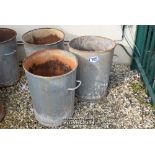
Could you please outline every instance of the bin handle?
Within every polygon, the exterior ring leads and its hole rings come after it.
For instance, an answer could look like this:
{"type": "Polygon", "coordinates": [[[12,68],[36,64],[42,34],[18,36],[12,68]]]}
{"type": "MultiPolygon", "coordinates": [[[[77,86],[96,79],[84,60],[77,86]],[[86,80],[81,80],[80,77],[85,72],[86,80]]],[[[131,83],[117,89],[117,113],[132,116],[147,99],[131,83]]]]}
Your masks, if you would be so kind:
{"type": "Polygon", "coordinates": [[[112,56],[114,57],[113,61],[117,61],[118,57],[118,56],[119,55],[115,54],[112,56]]]}
{"type": "Polygon", "coordinates": [[[72,88],[68,88],[69,91],[73,91],[79,88],[80,87],[82,82],[80,80],[76,80],[77,83],[79,83],[76,87],[72,88]]]}
{"type": "Polygon", "coordinates": [[[17,50],[13,50],[13,52],[6,54],[3,55],[6,56],[12,55],[17,52],[15,51],[17,50]]]}
{"type": "MultiPolygon", "coordinates": [[[[13,50],[13,52],[6,54],[0,54],[0,62],[3,58],[3,57],[7,56],[12,55],[17,52],[15,51],[17,50],[13,50]]],[[[1,52],[0,51],[0,53],[1,53],[1,52]]]]}

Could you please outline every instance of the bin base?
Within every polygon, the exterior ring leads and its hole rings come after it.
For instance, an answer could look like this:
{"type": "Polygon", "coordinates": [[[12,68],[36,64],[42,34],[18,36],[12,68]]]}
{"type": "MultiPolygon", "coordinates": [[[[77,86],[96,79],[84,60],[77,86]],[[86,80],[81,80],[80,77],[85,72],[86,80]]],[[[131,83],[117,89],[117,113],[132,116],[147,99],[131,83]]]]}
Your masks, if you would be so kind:
{"type": "Polygon", "coordinates": [[[42,116],[41,116],[34,110],[35,117],[38,122],[42,125],[48,127],[57,127],[61,125],[65,119],[68,119],[72,117],[74,112],[74,111],[71,112],[65,115],[61,118],[56,119],[58,120],[54,120],[51,118],[46,118],[42,116]]]}
{"type": "Polygon", "coordinates": [[[86,97],[82,97],[76,94],[76,98],[77,97],[79,101],[83,102],[87,102],[88,104],[94,102],[95,103],[99,102],[104,99],[107,95],[107,90],[104,95],[97,98],[88,99],[86,95],[86,97]]]}

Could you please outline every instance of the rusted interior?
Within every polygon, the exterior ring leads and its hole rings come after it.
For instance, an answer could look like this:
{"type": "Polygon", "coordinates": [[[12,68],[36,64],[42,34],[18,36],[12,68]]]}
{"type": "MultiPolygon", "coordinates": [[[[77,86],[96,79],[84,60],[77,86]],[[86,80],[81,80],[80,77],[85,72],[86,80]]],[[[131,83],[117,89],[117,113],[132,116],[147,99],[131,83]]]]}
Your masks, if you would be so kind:
{"type": "Polygon", "coordinates": [[[71,57],[64,54],[66,53],[59,52],[59,50],[54,50],[56,51],[50,50],[46,50],[44,51],[40,51],[36,53],[33,54],[24,61],[23,65],[25,69],[33,74],[43,76],[49,77],[62,75],[67,73],[73,69],[77,66],[77,62],[71,57]]]}
{"type": "Polygon", "coordinates": [[[32,67],[29,68],[29,72],[34,73],[32,74],[43,76],[47,76],[49,77],[62,75],[70,71],[71,71],[71,67],[58,60],[50,60],[46,62],[45,63],[36,65],[37,64],[33,64],[32,67]]]}
{"type": "Polygon", "coordinates": [[[55,43],[63,39],[64,39],[64,35],[63,32],[60,31],[60,30],[49,28],[43,28],[39,29],[33,30],[29,32],[27,32],[27,33],[23,35],[23,40],[28,43],[38,45],[50,44],[55,43]]]}
{"type": "MultiPolygon", "coordinates": [[[[38,38],[34,36],[33,38],[33,42],[32,43],[37,45],[48,44],[56,42],[60,40],[60,38],[58,36],[54,35],[50,35],[42,38],[40,38],[42,37],[38,38]]],[[[30,41],[29,43],[31,43],[30,41]]]]}
{"type": "Polygon", "coordinates": [[[16,37],[16,32],[13,30],[5,28],[0,28],[0,42],[3,42],[8,40],[14,37],[15,35],[16,37]]]}
{"type": "Polygon", "coordinates": [[[114,41],[113,41],[110,39],[102,37],[92,36],[81,36],[83,37],[79,37],[72,40],[69,44],[69,46],[73,48],[74,49],[81,51],[103,51],[103,52],[111,49],[115,47],[115,45],[114,41]]]}

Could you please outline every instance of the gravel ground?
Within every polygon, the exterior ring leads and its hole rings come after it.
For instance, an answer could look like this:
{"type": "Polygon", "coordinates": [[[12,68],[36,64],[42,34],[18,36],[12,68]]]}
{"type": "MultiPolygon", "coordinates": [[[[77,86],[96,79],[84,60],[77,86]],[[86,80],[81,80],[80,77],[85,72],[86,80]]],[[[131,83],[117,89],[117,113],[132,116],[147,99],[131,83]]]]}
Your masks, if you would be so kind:
{"type": "MultiPolygon", "coordinates": [[[[150,106],[148,97],[146,94],[137,72],[130,71],[129,67],[124,65],[113,65],[110,77],[110,81],[106,97],[97,102],[87,104],[78,100],[76,97],[75,102],[75,112],[72,119],[66,120],[65,119],[64,123],[57,128],[155,128],[155,121],[154,108],[150,106]]],[[[29,90],[27,85],[27,81],[25,80],[25,76],[23,75],[17,85],[11,87],[5,88],[0,89],[1,98],[6,104],[6,116],[4,120],[0,124],[0,128],[48,128],[39,124],[36,120],[34,116],[31,100],[31,98],[29,94],[29,90]]]]}

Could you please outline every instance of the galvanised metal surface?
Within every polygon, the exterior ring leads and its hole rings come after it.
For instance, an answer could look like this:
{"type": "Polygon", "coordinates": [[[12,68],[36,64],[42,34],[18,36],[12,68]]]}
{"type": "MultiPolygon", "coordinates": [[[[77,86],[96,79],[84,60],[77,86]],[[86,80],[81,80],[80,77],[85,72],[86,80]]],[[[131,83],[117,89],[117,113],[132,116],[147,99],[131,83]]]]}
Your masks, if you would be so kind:
{"type": "Polygon", "coordinates": [[[59,125],[63,122],[63,120],[68,118],[71,117],[74,111],[74,105],[75,89],[76,89],[81,85],[81,81],[77,81],[78,85],[76,87],[76,72],[78,64],[78,62],[76,58],[73,54],[66,51],[61,50],[57,49],[53,49],[51,50],[47,50],[39,51],[26,58],[23,64],[24,70],[25,70],[29,86],[32,99],[33,106],[36,119],[42,124],[46,126],[55,127],[59,125]],[[68,73],[58,76],[47,77],[45,76],[40,76],[33,74],[29,71],[29,68],[34,64],[41,64],[54,59],[58,59],[64,63],[64,64],[68,64],[72,69],[68,73]]]}
{"type": "Polygon", "coordinates": [[[56,48],[60,49],[64,49],[64,38],[65,36],[63,32],[57,29],[53,28],[41,28],[39,29],[35,29],[28,32],[23,35],[22,38],[24,43],[25,53],[26,51],[26,56],[28,56],[30,55],[35,51],[47,49],[56,48]],[[40,41],[40,43],[38,42],[35,41],[40,41]],[[56,37],[58,38],[55,38],[56,37]]]}
{"type": "Polygon", "coordinates": [[[76,94],[80,99],[85,100],[97,100],[103,97],[106,93],[106,92],[108,85],[110,72],[115,45],[114,41],[110,39],[101,37],[91,36],[85,36],[77,38],[76,38],[69,42],[69,51],[73,53],[77,56],[79,64],[77,72],[77,79],[81,80],[83,82],[82,83],[81,87],[77,90],[76,94]]]}
{"type": "Polygon", "coordinates": [[[18,81],[19,77],[19,66],[17,58],[16,47],[16,32],[13,30],[5,28],[0,28],[0,87],[4,87],[13,85],[14,83],[18,81]]]}

